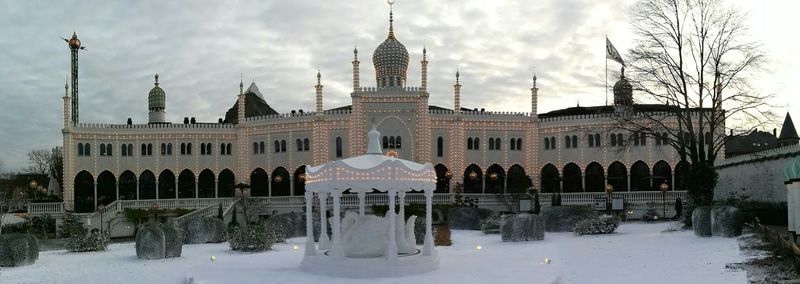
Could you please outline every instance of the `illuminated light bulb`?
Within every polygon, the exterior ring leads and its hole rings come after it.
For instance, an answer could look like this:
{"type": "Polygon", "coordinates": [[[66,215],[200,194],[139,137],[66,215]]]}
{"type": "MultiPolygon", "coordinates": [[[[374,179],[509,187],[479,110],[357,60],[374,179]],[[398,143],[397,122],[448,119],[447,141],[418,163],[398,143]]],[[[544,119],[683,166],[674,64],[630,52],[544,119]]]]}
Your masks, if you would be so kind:
{"type": "Polygon", "coordinates": [[[298,251],[299,250],[299,246],[297,245],[293,245],[292,249],[295,251],[298,251]]]}
{"type": "Polygon", "coordinates": [[[476,245],[476,250],[482,250],[482,246],[478,245],[477,247],[476,245]]]}
{"type": "Polygon", "coordinates": [[[212,255],[210,258],[211,261],[215,261],[216,259],[216,257],[212,255]]]}
{"type": "Polygon", "coordinates": [[[547,258],[545,258],[544,261],[545,264],[550,264],[551,263],[551,259],[547,258]]]}

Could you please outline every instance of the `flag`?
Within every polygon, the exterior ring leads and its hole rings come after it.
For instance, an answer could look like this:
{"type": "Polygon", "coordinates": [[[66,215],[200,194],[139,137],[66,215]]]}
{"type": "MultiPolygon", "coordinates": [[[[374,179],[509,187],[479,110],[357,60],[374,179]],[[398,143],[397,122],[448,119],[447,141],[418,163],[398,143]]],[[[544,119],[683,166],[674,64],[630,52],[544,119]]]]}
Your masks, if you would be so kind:
{"type": "Polygon", "coordinates": [[[625,66],[625,64],[622,58],[616,49],[607,37],[606,39],[606,58],[609,59],[613,60],[625,66]]]}

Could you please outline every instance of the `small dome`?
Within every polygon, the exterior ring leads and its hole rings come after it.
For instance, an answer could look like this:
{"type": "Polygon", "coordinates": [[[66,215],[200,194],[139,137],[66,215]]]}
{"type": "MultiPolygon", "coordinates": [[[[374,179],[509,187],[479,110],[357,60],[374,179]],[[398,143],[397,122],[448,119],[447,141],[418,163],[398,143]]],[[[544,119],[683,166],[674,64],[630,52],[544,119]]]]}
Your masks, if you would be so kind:
{"type": "Polygon", "coordinates": [[[614,100],[614,105],[625,105],[629,106],[633,104],[632,93],[632,86],[628,79],[624,75],[624,68],[623,68],[621,76],[619,80],[615,84],[613,88],[614,100]]]}
{"type": "Polygon", "coordinates": [[[68,43],[71,49],[78,49],[81,47],[81,43],[76,34],[74,32],[73,35],[69,40],[68,43]]]}
{"type": "Polygon", "coordinates": [[[163,89],[159,87],[158,78],[159,77],[156,73],[154,87],[150,91],[148,97],[148,105],[150,111],[163,111],[165,108],[165,93],[163,89]]]}

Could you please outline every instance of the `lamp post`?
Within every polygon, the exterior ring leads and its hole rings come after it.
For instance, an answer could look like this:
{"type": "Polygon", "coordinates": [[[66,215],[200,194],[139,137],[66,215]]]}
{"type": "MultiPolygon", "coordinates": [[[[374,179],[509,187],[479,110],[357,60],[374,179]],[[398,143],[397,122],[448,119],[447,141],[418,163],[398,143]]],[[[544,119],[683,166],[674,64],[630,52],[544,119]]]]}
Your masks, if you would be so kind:
{"type": "Polygon", "coordinates": [[[248,207],[248,197],[250,196],[249,185],[244,183],[240,183],[235,186],[236,191],[235,192],[235,193],[238,197],[242,199],[243,205],[242,203],[243,208],[244,220],[245,224],[249,224],[248,207]]]}
{"type": "Polygon", "coordinates": [[[160,222],[159,221],[158,216],[159,209],[159,205],[158,203],[154,203],[151,207],[151,211],[155,212],[154,213],[154,218],[156,223],[160,222]]]}
{"type": "Polygon", "coordinates": [[[97,209],[100,215],[100,233],[102,234],[104,231],[104,221],[103,216],[106,208],[105,205],[101,204],[100,204],[97,209]]]}
{"type": "Polygon", "coordinates": [[[666,218],[666,192],[668,191],[669,187],[669,185],[665,182],[660,185],[660,189],[662,193],[662,197],[663,213],[662,218],[666,218]]]}
{"type": "Polygon", "coordinates": [[[609,215],[612,215],[612,206],[611,201],[612,203],[612,199],[611,199],[614,188],[613,187],[611,184],[607,184],[605,188],[605,192],[607,193],[607,210],[609,215]]]}
{"type": "Polygon", "coordinates": [[[38,184],[35,180],[31,180],[29,183],[29,187],[33,192],[34,201],[36,198],[37,200],[37,188],[38,184]]]}

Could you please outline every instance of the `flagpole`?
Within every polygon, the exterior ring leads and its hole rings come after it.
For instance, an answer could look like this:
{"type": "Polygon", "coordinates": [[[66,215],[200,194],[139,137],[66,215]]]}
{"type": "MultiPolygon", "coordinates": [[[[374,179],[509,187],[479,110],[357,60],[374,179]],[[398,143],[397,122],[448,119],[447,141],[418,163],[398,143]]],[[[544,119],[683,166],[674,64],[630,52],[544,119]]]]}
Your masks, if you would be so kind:
{"type": "MultiPolygon", "coordinates": [[[[608,92],[607,67],[608,55],[604,56],[605,60],[605,101],[605,105],[608,106],[608,92]]],[[[606,55],[608,52],[608,48],[606,45],[606,55]]],[[[607,36],[606,34],[606,39],[608,42],[607,36]]]]}

